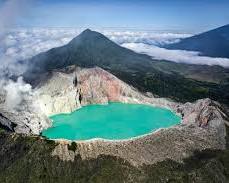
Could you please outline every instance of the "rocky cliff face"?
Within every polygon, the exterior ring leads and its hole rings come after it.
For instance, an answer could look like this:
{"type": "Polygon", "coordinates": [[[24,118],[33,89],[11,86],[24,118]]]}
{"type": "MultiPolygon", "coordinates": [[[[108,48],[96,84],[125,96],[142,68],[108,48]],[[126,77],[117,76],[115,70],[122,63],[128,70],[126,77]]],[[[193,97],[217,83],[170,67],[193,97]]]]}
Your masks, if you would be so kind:
{"type": "Polygon", "coordinates": [[[150,97],[148,97],[140,93],[134,88],[130,86],[123,82],[113,75],[102,69],[98,67],[94,68],[87,69],[83,69],[72,66],[62,70],[52,72],[49,76],[47,80],[41,81],[35,90],[42,109],[47,115],[52,115],[60,113],[69,113],[83,106],[90,104],[106,104],[110,101],[113,101],[127,103],[136,103],[149,104],[169,108],[174,108],[176,104],[166,99],[150,97]]]}
{"type": "Polygon", "coordinates": [[[69,113],[81,107],[81,105],[79,101],[79,93],[76,86],[73,83],[74,78],[74,74],[72,73],[68,74],[60,72],[52,72],[54,73],[50,73],[50,75],[47,80],[43,81],[35,88],[37,99],[42,111],[48,116],[60,113],[69,113]]]}

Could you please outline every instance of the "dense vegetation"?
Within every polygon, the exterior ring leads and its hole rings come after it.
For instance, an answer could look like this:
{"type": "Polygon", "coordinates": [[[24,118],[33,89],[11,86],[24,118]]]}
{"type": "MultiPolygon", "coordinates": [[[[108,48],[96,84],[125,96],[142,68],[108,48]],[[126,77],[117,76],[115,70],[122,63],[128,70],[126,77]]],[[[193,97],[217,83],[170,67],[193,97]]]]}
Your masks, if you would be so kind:
{"type": "Polygon", "coordinates": [[[167,97],[175,100],[181,102],[191,102],[203,98],[210,98],[214,100],[218,101],[222,103],[229,104],[229,82],[221,84],[211,83],[199,81],[191,79],[184,78],[184,77],[178,74],[170,74],[152,73],[148,72],[148,73],[141,72],[134,74],[136,75],[131,75],[118,69],[117,71],[110,71],[126,82],[136,87],[142,91],[147,92],[151,92],[161,97],[167,97]]]}
{"type": "MultiPolygon", "coordinates": [[[[0,182],[5,183],[18,182],[16,183],[61,182],[74,182],[78,183],[99,182],[118,182],[116,183],[124,182],[156,182],[160,183],[169,182],[191,183],[192,182],[208,183],[229,182],[229,146],[225,151],[215,150],[206,150],[202,152],[196,152],[195,155],[184,160],[184,163],[178,163],[172,160],[168,160],[152,165],[144,165],[138,168],[119,158],[111,156],[100,156],[96,159],[82,160],[80,156],[75,158],[74,162],[67,161],[63,161],[56,157],[51,156],[52,151],[56,145],[53,141],[46,140],[39,137],[32,137],[15,134],[11,134],[3,130],[0,130],[0,182]]],[[[74,143],[68,146],[70,151],[77,151],[77,144],[74,143]]]]}

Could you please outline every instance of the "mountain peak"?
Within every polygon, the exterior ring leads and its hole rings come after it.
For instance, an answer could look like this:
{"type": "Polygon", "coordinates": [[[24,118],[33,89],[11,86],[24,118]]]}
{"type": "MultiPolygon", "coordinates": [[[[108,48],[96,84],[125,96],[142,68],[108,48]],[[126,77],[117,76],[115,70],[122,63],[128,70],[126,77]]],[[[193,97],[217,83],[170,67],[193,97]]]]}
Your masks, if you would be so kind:
{"type": "Polygon", "coordinates": [[[81,33],[79,36],[79,37],[82,36],[93,36],[91,35],[96,36],[101,36],[102,34],[98,32],[94,31],[91,30],[91,29],[87,29],[82,32],[81,33]]]}
{"type": "Polygon", "coordinates": [[[82,33],[89,33],[94,32],[90,29],[89,28],[85,29],[82,33]]]}
{"type": "Polygon", "coordinates": [[[80,45],[78,44],[84,45],[89,44],[87,43],[92,44],[97,43],[98,46],[98,42],[106,44],[108,43],[106,42],[111,42],[107,37],[100,33],[95,31],[89,30],[91,29],[87,29],[85,30],[76,37],[70,42],[70,45],[80,45]],[[105,41],[106,43],[104,43],[105,41]]]}
{"type": "Polygon", "coordinates": [[[143,62],[147,63],[147,62],[151,63],[151,58],[147,56],[139,54],[118,45],[99,32],[93,31],[86,29],[66,45],[56,48],[51,49],[32,58],[29,61],[31,68],[27,74],[28,78],[25,74],[23,78],[27,78],[31,79],[33,74],[35,77],[41,73],[44,73],[51,70],[64,68],[71,65],[77,65],[83,67],[95,67],[93,66],[107,67],[116,65],[118,68],[121,64],[125,65],[131,65],[134,63],[141,64],[143,62]]]}

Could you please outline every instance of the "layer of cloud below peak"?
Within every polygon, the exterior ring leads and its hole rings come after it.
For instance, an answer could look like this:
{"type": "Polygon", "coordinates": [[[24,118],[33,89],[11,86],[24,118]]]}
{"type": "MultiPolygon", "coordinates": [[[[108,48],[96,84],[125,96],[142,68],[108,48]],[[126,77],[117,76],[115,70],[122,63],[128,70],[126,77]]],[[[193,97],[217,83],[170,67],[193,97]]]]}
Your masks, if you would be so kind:
{"type": "Polygon", "coordinates": [[[152,45],[148,45],[143,43],[123,43],[122,46],[133,50],[140,53],[144,53],[148,55],[152,56],[153,59],[171,61],[179,63],[195,64],[206,65],[219,65],[223,67],[229,67],[229,59],[225,58],[216,58],[210,57],[202,56],[201,57],[199,52],[192,51],[178,50],[170,50],[152,45]]]}

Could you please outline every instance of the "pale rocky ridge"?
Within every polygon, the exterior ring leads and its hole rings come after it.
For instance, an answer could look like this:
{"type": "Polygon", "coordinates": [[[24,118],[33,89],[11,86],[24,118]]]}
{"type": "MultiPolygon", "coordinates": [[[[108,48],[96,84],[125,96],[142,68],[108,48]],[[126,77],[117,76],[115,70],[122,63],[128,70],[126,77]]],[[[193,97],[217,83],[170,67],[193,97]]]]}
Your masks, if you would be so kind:
{"type": "Polygon", "coordinates": [[[43,111],[48,115],[52,115],[62,113],[69,113],[83,106],[90,104],[106,104],[110,101],[113,101],[126,103],[130,103],[149,104],[157,106],[171,109],[176,108],[177,104],[173,102],[166,99],[160,98],[148,97],[140,93],[134,88],[128,85],[106,71],[98,67],[95,68],[83,69],[73,66],[61,71],[53,72],[49,78],[45,83],[41,82],[36,88],[37,95],[42,106],[43,111]]]}
{"type": "Polygon", "coordinates": [[[98,67],[94,68],[84,69],[73,66],[65,69],[53,71],[42,77],[39,82],[33,90],[34,94],[23,101],[18,110],[8,111],[4,108],[4,95],[1,95],[0,114],[0,120],[1,124],[18,133],[31,134],[39,134],[42,130],[51,126],[51,122],[47,116],[62,113],[68,113],[88,104],[106,104],[110,101],[114,101],[128,103],[135,103],[144,104],[167,108],[175,112],[182,117],[182,123],[171,128],[158,130],[157,132],[151,133],[141,137],[120,141],[111,141],[99,139],[88,141],[81,141],[77,142],[77,148],[75,152],[68,149],[68,145],[72,142],[64,140],[56,140],[57,145],[51,155],[56,156],[63,160],[73,161],[76,155],[80,155],[84,159],[95,158],[103,154],[117,156],[123,158],[136,166],[144,164],[151,164],[169,158],[178,161],[182,161],[182,159],[191,155],[196,150],[203,150],[207,148],[214,149],[225,149],[225,138],[226,134],[225,123],[227,119],[227,115],[221,110],[220,104],[209,99],[202,99],[192,103],[181,104],[162,98],[156,98],[151,94],[142,94],[132,87],[123,82],[111,74],[98,67]]]}

